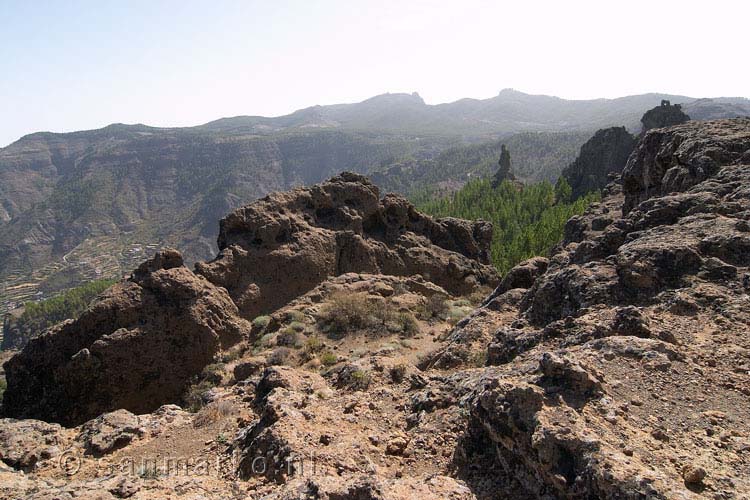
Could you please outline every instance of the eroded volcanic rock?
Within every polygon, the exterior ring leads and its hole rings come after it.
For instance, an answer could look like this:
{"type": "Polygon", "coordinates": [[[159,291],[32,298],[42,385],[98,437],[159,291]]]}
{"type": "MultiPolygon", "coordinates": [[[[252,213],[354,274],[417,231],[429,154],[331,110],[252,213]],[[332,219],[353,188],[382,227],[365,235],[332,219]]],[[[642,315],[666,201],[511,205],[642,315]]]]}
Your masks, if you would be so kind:
{"type": "Polygon", "coordinates": [[[330,276],[353,272],[393,275],[421,275],[453,294],[465,294],[482,285],[496,286],[499,278],[494,268],[489,265],[489,250],[492,234],[492,225],[485,222],[470,222],[451,218],[433,219],[418,212],[406,199],[390,194],[381,199],[378,188],[362,175],[344,173],[321,184],[271,195],[235,211],[222,220],[219,238],[220,255],[210,263],[198,263],[195,269],[213,283],[227,289],[243,316],[249,318],[269,312],[310,290],[330,276]]]}
{"type": "Polygon", "coordinates": [[[564,169],[562,174],[571,186],[573,198],[580,197],[591,191],[602,189],[608,182],[608,176],[613,173],[620,174],[637,143],[636,138],[627,131],[625,127],[612,127],[599,130],[581,148],[579,155],[576,160],[564,169]]]}
{"type": "Polygon", "coordinates": [[[4,396],[2,410],[5,415],[18,418],[36,418],[73,426],[108,411],[122,408],[137,413],[147,413],[165,403],[178,401],[190,377],[198,373],[210,362],[218,351],[240,341],[250,330],[250,324],[237,316],[237,309],[225,291],[184,267],[179,253],[173,250],[164,250],[138,268],[131,277],[115,285],[100,296],[95,303],[76,320],[62,323],[30,341],[24,350],[4,364],[8,386],[4,396]]]}
{"type": "Polygon", "coordinates": [[[682,111],[682,104],[672,104],[667,100],[662,100],[661,104],[645,113],[641,120],[644,133],[651,129],[668,127],[681,124],[689,121],[690,117],[682,111]]]}
{"type": "MultiPolygon", "coordinates": [[[[648,132],[629,160],[624,175],[624,196],[617,185],[609,186],[601,203],[592,205],[584,215],[569,220],[564,240],[550,258],[548,269],[523,296],[517,318],[497,330],[488,348],[488,367],[476,391],[464,444],[467,462],[478,461],[491,441],[497,466],[513,475],[534,498],[743,498],[750,490],[750,458],[747,454],[750,374],[745,358],[750,350],[750,300],[744,280],[750,265],[750,122],[747,118],[709,122],[696,122],[648,132]]],[[[493,300],[501,302],[511,290],[493,300]]]]}
{"type": "Polygon", "coordinates": [[[715,176],[723,166],[734,164],[750,164],[750,118],[739,118],[731,120],[721,120],[706,122],[690,122],[670,128],[652,130],[645,134],[623,171],[623,187],[626,198],[623,209],[626,214],[642,201],[654,196],[686,191],[693,186],[715,176]]]}

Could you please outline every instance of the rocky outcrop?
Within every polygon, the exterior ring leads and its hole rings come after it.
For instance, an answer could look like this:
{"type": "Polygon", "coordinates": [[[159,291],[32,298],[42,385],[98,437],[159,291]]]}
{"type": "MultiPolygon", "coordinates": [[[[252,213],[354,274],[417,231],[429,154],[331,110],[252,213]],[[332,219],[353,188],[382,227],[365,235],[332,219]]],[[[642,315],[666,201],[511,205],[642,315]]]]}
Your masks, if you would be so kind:
{"type": "Polygon", "coordinates": [[[626,197],[623,209],[626,214],[639,203],[651,197],[663,195],[674,192],[683,192],[695,185],[716,175],[721,167],[732,164],[750,164],[750,135],[748,131],[749,118],[727,121],[691,122],[675,127],[650,131],[643,137],[622,173],[623,189],[626,197]]]}
{"type": "Polygon", "coordinates": [[[581,147],[579,155],[575,161],[563,170],[562,175],[572,188],[572,197],[577,198],[589,192],[602,189],[609,181],[609,175],[621,173],[629,156],[635,148],[637,141],[624,127],[614,127],[599,130],[581,147]]]}
{"type": "Polygon", "coordinates": [[[660,105],[646,112],[641,119],[643,133],[655,128],[663,128],[681,124],[689,121],[690,117],[682,111],[682,106],[679,104],[672,105],[669,100],[662,100],[660,105]]]}
{"type": "Polygon", "coordinates": [[[39,461],[59,456],[65,447],[62,434],[63,430],[58,424],[51,424],[36,420],[0,419],[0,461],[15,469],[31,472],[39,461]]]}
{"type": "Polygon", "coordinates": [[[77,439],[83,446],[87,453],[97,457],[110,453],[129,444],[134,439],[144,435],[146,431],[141,425],[139,417],[124,409],[120,409],[100,416],[88,422],[83,425],[77,439]]]}
{"type": "Polygon", "coordinates": [[[511,161],[510,153],[505,144],[502,143],[500,157],[498,163],[498,169],[495,174],[492,181],[493,187],[497,187],[505,181],[516,181],[516,177],[513,173],[511,161]]]}
{"type": "Polygon", "coordinates": [[[107,411],[123,408],[138,413],[146,413],[165,403],[178,401],[190,377],[200,372],[222,348],[226,348],[244,338],[250,330],[250,324],[237,316],[237,309],[225,291],[184,267],[179,253],[173,250],[164,250],[138,268],[131,277],[113,286],[76,320],[66,322],[31,340],[24,350],[4,364],[8,386],[4,396],[2,410],[5,415],[20,418],[37,418],[73,426],[107,411]]]}
{"type": "Polygon", "coordinates": [[[482,285],[495,286],[500,279],[489,261],[489,247],[492,236],[492,225],[485,222],[470,222],[449,218],[436,220],[420,213],[405,199],[395,195],[387,195],[381,199],[377,187],[366,178],[356,174],[344,173],[324,183],[283,193],[276,193],[235,211],[221,220],[218,257],[209,263],[199,263],[195,270],[214,284],[226,288],[244,317],[249,318],[269,312],[310,290],[330,276],[353,272],[408,276],[419,274],[453,294],[465,294],[482,285]]]}
{"type": "Polygon", "coordinates": [[[750,374],[740,357],[750,349],[747,276],[750,262],[750,119],[694,122],[646,133],[623,173],[624,195],[617,184],[606,187],[603,200],[568,222],[563,243],[551,255],[547,269],[524,295],[517,318],[497,329],[487,351],[488,368],[474,399],[464,447],[471,460],[487,441],[494,443],[495,463],[514,476],[532,496],[562,498],[739,498],[750,489],[746,473],[749,461],[744,455],[750,428],[743,416],[750,412],[747,396],[750,374]]]}

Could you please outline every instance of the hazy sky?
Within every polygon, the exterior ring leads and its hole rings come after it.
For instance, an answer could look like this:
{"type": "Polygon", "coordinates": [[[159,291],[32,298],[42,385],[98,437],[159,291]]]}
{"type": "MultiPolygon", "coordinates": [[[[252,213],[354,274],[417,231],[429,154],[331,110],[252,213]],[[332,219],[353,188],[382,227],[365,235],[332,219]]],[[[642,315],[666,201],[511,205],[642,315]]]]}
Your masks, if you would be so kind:
{"type": "Polygon", "coordinates": [[[420,1],[249,1],[239,2],[143,1],[109,2],[0,0],[0,147],[28,133],[41,130],[62,131],[96,128],[115,122],[171,126],[195,125],[221,117],[246,114],[279,115],[310,105],[357,101],[385,92],[418,92],[430,105],[464,97],[487,98],[508,87],[530,93],[543,93],[569,98],[611,97],[657,91],[696,96],[750,96],[750,70],[747,34],[750,2],[715,0],[709,2],[634,0],[624,2],[590,1],[442,2],[420,1]]]}

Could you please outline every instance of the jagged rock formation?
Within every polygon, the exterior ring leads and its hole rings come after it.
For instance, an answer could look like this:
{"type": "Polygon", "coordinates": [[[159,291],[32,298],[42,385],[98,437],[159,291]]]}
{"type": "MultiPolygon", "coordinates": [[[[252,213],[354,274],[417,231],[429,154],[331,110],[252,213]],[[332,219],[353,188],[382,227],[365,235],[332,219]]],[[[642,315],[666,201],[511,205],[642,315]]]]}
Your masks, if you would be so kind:
{"type": "Polygon", "coordinates": [[[625,197],[615,184],[606,190],[604,201],[568,223],[565,241],[520,303],[520,315],[513,323],[499,329],[488,349],[488,362],[498,367],[487,371],[485,389],[480,389],[472,410],[466,444],[470,451],[488,440],[495,444],[497,463],[514,474],[534,496],[564,498],[694,498],[701,494],[724,498],[750,491],[746,450],[750,429],[743,416],[750,412],[750,374],[741,358],[750,347],[747,279],[750,262],[750,119],[700,122],[648,132],[624,169],[625,197]],[[660,189],[679,172],[682,179],[660,189]]]}
{"type": "Polygon", "coordinates": [[[608,182],[609,174],[622,172],[629,156],[635,147],[638,140],[623,127],[614,127],[600,130],[581,147],[579,155],[576,160],[563,170],[562,175],[572,188],[572,196],[576,198],[592,191],[602,189],[608,182]]]}
{"type": "Polygon", "coordinates": [[[29,342],[24,349],[5,364],[8,387],[4,395],[2,410],[4,415],[19,418],[34,418],[75,425],[104,412],[122,408],[141,413],[151,411],[164,403],[179,401],[188,380],[211,362],[216,353],[236,343],[250,333],[250,325],[237,315],[237,309],[225,291],[185,268],[180,253],[166,249],[140,266],[131,277],[110,288],[77,320],[65,322],[29,342]]]}
{"type": "Polygon", "coordinates": [[[746,118],[729,121],[690,123],[664,130],[658,130],[646,135],[629,161],[623,173],[623,189],[626,197],[623,209],[626,214],[640,202],[650,197],[687,190],[693,186],[717,174],[721,167],[736,162],[750,164],[750,156],[747,151],[750,144],[747,134],[747,127],[750,120],[746,118]]]}
{"type": "Polygon", "coordinates": [[[667,127],[684,123],[690,120],[690,117],[682,111],[682,106],[679,104],[672,105],[669,100],[662,100],[660,105],[646,112],[641,119],[643,133],[655,128],[660,128],[667,127]]]}
{"type": "Polygon", "coordinates": [[[501,144],[501,148],[500,157],[498,161],[498,169],[493,177],[492,185],[495,187],[499,186],[504,180],[515,181],[516,179],[513,173],[510,154],[510,153],[505,144],[501,144]]]}
{"type": "Polygon", "coordinates": [[[449,218],[435,220],[418,212],[405,198],[387,194],[381,201],[378,188],[363,176],[346,172],[321,184],[284,193],[276,193],[240,209],[222,219],[219,238],[220,254],[212,262],[197,264],[196,270],[213,283],[227,289],[244,317],[250,318],[267,313],[310,290],[328,277],[353,272],[406,276],[420,274],[454,294],[465,294],[482,285],[496,285],[500,279],[489,263],[489,247],[492,236],[492,225],[485,222],[470,222],[449,218]]]}

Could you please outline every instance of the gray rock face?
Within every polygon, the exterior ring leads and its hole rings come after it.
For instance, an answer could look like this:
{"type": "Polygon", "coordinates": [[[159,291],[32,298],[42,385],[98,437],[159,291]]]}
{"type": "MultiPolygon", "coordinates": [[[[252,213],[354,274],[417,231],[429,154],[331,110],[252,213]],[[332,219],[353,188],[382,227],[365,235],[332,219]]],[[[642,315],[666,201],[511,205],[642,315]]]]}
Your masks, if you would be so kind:
{"type": "Polygon", "coordinates": [[[378,188],[365,177],[350,173],[344,173],[324,183],[283,193],[277,193],[237,210],[222,220],[219,238],[220,255],[210,263],[198,263],[196,270],[211,282],[227,289],[245,318],[267,313],[310,290],[329,277],[354,272],[403,276],[419,274],[454,294],[464,294],[481,285],[495,286],[500,279],[489,261],[489,248],[492,236],[492,225],[484,221],[470,222],[451,218],[433,219],[420,213],[404,198],[388,194],[381,200],[378,188]]]}
{"type": "Polygon", "coordinates": [[[609,174],[614,173],[618,174],[622,172],[629,156],[635,148],[637,141],[624,127],[614,127],[598,130],[581,148],[578,158],[571,164],[563,170],[562,175],[571,186],[573,197],[579,197],[591,191],[602,189],[608,182],[609,174]]]}
{"type": "Polygon", "coordinates": [[[630,158],[623,172],[623,189],[626,197],[622,213],[627,214],[639,203],[651,197],[686,191],[697,184],[715,176],[723,166],[734,164],[750,164],[750,119],[740,119],[703,122],[689,122],[685,124],[665,129],[658,129],[647,132],[630,158]]]}
{"type": "Polygon", "coordinates": [[[180,254],[173,250],[164,250],[141,266],[132,277],[117,284],[101,295],[95,304],[74,321],[68,321],[31,340],[25,349],[4,364],[8,386],[4,396],[2,410],[5,415],[20,418],[38,418],[70,425],[77,425],[104,412],[122,408],[138,413],[147,413],[166,403],[178,401],[190,377],[199,373],[218,351],[240,341],[252,327],[237,315],[237,309],[225,291],[183,267],[180,254]]]}
{"type": "Polygon", "coordinates": [[[139,417],[126,410],[121,409],[116,411],[104,414],[84,424],[77,439],[84,447],[87,453],[99,457],[112,452],[129,444],[132,440],[145,434],[145,430],[140,425],[139,417]]]}
{"type": "Polygon", "coordinates": [[[492,295],[497,296],[512,289],[521,288],[530,288],[534,283],[537,277],[541,275],[546,271],[549,264],[548,258],[540,257],[533,257],[513,267],[503,278],[500,284],[492,295]]]}
{"type": "Polygon", "coordinates": [[[61,453],[64,441],[61,435],[62,429],[59,425],[33,420],[0,419],[0,460],[11,467],[28,472],[32,471],[38,462],[43,459],[49,459],[61,453]]]}

